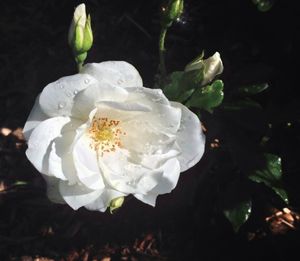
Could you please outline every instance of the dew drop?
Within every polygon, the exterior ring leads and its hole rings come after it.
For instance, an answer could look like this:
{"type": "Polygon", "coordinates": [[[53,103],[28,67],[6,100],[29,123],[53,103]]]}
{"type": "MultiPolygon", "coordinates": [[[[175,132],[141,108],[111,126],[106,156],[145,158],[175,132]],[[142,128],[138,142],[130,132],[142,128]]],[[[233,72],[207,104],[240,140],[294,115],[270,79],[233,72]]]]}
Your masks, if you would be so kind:
{"type": "Polygon", "coordinates": [[[84,81],[85,84],[88,84],[90,81],[90,79],[86,78],[84,81]]]}
{"type": "Polygon", "coordinates": [[[58,109],[63,109],[65,107],[65,103],[64,102],[60,102],[58,105],[58,109]]]}
{"type": "Polygon", "coordinates": [[[60,82],[57,82],[57,89],[64,89],[64,85],[60,82]]]}
{"type": "Polygon", "coordinates": [[[79,94],[78,93],[78,90],[74,90],[73,93],[75,95],[79,94]]]}
{"type": "Polygon", "coordinates": [[[123,83],[124,81],[121,79],[120,78],[117,82],[119,85],[123,83]]]}

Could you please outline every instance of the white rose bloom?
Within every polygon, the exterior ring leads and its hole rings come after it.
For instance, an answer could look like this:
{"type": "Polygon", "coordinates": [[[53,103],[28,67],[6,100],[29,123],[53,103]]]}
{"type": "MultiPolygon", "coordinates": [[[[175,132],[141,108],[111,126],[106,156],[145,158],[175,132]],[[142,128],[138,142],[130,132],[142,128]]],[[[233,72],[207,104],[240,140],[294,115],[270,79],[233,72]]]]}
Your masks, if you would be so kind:
{"type": "Polygon", "coordinates": [[[29,144],[26,153],[28,158],[38,171],[42,173],[48,185],[47,193],[50,200],[59,203],[68,203],[74,210],[83,206],[90,210],[105,211],[113,199],[133,194],[138,199],[154,207],[158,195],[171,192],[176,186],[180,173],[195,165],[203,155],[205,140],[198,117],[183,105],[175,102],[169,102],[160,89],[151,89],[143,87],[142,80],[137,70],[130,64],[120,61],[109,61],[84,65],[80,74],[64,77],[46,86],[37,99],[24,127],[24,135],[29,144]]]}

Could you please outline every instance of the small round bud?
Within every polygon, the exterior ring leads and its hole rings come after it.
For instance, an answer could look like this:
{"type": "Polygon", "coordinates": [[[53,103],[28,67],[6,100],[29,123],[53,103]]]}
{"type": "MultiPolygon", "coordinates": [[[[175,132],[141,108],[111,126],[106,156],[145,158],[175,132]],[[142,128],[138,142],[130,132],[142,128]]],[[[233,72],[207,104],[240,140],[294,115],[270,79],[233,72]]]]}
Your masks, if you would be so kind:
{"type": "Polygon", "coordinates": [[[122,206],[124,202],[124,197],[118,197],[112,200],[111,201],[109,207],[111,215],[114,211],[122,206]]]}

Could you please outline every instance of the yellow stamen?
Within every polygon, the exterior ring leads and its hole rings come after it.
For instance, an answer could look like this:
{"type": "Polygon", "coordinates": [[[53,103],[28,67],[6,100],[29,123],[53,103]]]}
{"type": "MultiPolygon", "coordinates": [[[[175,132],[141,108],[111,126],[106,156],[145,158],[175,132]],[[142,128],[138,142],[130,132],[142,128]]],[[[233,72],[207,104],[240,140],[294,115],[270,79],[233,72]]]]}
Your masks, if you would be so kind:
{"type": "Polygon", "coordinates": [[[120,121],[118,120],[94,116],[91,126],[88,131],[89,135],[92,140],[90,146],[95,150],[102,156],[107,152],[112,152],[116,150],[116,147],[122,147],[121,136],[127,134],[121,130],[120,126],[120,121]]]}

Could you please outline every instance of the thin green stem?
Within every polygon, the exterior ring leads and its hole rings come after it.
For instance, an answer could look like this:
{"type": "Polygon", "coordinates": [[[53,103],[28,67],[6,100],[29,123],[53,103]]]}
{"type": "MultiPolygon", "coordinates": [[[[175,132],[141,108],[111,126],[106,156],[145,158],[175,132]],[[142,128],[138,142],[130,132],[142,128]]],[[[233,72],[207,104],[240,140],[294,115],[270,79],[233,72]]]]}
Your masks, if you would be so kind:
{"type": "Polygon", "coordinates": [[[165,81],[166,75],[166,70],[165,59],[164,55],[166,50],[165,49],[165,39],[167,31],[167,27],[163,27],[160,34],[159,41],[159,52],[160,66],[159,64],[160,78],[161,79],[160,81],[161,83],[165,81]]]}
{"type": "Polygon", "coordinates": [[[77,63],[77,68],[79,73],[80,72],[83,66],[83,62],[79,63],[81,62],[77,63]]]}

